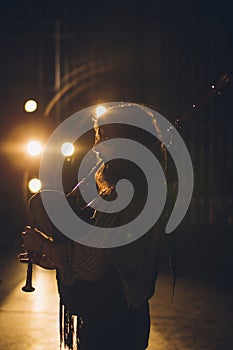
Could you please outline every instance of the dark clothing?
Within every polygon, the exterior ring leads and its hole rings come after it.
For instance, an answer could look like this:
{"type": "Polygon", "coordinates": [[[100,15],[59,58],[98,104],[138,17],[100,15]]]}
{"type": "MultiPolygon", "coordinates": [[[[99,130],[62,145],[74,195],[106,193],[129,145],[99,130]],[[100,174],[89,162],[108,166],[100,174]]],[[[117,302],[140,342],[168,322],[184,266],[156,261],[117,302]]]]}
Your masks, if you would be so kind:
{"type": "Polygon", "coordinates": [[[80,330],[80,350],[134,350],[143,350],[147,348],[150,328],[150,320],[148,302],[147,302],[133,310],[129,309],[125,309],[125,312],[121,312],[116,308],[113,314],[108,314],[105,309],[101,310],[98,316],[94,313],[89,315],[84,326],[80,330]]]}
{"type": "Polygon", "coordinates": [[[71,287],[65,286],[61,286],[62,290],[62,300],[71,314],[77,314],[83,321],[82,327],[78,329],[78,335],[80,343],[79,350],[143,350],[147,348],[150,326],[149,307],[147,301],[134,309],[129,309],[120,280],[116,272],[112,271],[112,273],[99,280],[90,282],[82,281],[76,281],[75,285],[71,287]]]}
{"type": "MultiPolygon", "coordinates": [[[[96,248],[89,246],[85,246],[73,241],[67,242],[66,251],[67,271],[63,274],[72,280],[95,281],[110,273],[111,268],[117,272],[127,300],[128,306],[134,308],[144,303],[153,295],[158,272],[161,246],[161,232],[156,225],[141,237],[130,243],[125,245],[113,248],[96,248]]],[[[76,201],[77,214],[81,217],[85,216],[86,221],[89,217],[89,222],[94,226],[101,226],[107,228],[123,226],[132,220],[138,215],[138,210],[142,208],[143,199],[145,195],[145,189],[140,182],[141,177],[141,172],[133,167],[130,171],[131,176],[123,171],[126,168],[122,159],[123,164],[118,164],[113,169],[109,168],[104,173],[104,178],[112,184],[116,183],[118,178],[127,178],[134,184],[135,194],[131,203],[123,210],[119,212],[111,214],[97,211],[94,215],[89,212],[90,208],[80,209],[84,206],[80,201],[80,196],[76,201]]],[[[111,202],[116,196],[115,189],[103,197],[108,201],[111,207],[111,202]]],[[[145,214],[149,217],[154,215],[153,208],[145,214]]],[[[92,239],[99,239],[95,237],[92,239]]]]}
{"type": "MultiPolygon", "coordinates": [[[[48,246],[44,252],[54,262],[57,255],[62,258],[63,266],[58,273],[58,283],[61,302],[71,315],[79,315],[83,320],[83,326],[78,330],[80,341],[79,350],[143,350],[147,348],[148,342],[150,323],[148,300],[153,295],[158,271],[160,248],[160,236],[153,226],[146,234],[131,243],[113,248],[95,248],[91,246],[86,246],[64,237],[62,241],[56,240],[48,246]]],[[[93,226],[108,228],[122,226],[134,219],[140,209],[144,206],[145,188],[140,181],[140,174],[133,168],[130,172],[135,189],[135,195],[131,203],[120,212],[111,214],[102,212],[92,213],[89,207],[80,202],[80,196],[72,198],[74,206],[76,206],[77,213],[93,226]]],[[[117,169],[113,167],[112,171],[108,167],[104,178],[114,185],[116,181],[115,177],[131,179],[124,172],[125,167],[118,165],[117,169]]],[[[116,192],[113,190],[103,197],[111,204],[111,200],[116,197],[116,192]]],[[[64,339],[71,339],[74,333],[71,327],[67,326],[64,339]]],[[[154,215],[154,207],[146,212],[146,219],[154,215]]],[[[126,233],[133,235],[132,231],[126,233]]]]}

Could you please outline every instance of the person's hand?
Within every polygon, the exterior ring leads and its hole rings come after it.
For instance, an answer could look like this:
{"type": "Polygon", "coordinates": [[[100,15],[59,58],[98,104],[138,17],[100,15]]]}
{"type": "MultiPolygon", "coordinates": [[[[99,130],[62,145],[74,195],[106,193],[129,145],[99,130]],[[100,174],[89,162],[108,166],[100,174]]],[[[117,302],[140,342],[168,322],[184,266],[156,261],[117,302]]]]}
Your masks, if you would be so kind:
{"type": "MultiPolygon", "coordinates": [[[[67,261],[66,256],[65,247],[54,243],[53,238],[48,236],[43,232],[36,228],[35,229],[27,225],[25,229],[21,234],[23,240],[23,244],[27,254],[29,252],[29,257],[32,262],[42,267],[49,269],[54,268],[58,268],[62,270],[67,269],[67,261]]],[[[18,258],[22,262],[26,262],[24,258],[18,258]]]]}
{"type": "Polygon", "coordinates": [[[48,269],[55,269],[55,266],[53,262],[49,259],[47,255],[43,253],[43,244],[47,243],[49,239],[50,238],[46,238],[47,236],[37,229],[34,229],[29,226],[26,226],[25,230],[21,233],[21,235],[23,239],[23,244],[25,248],[25,250],[29,253],[23,253],[19,255],[19,258],[20,262],[27,262],[30,260],[34,264],[38,265],[43,268],[48,269]]]}
{"type": "Polygon", "coordinates": [[[41,253],[41,249],[43,244],[46,240],[43,236],[34,229],[29,226],[26,226],[24,231],[21,234],[22,239],[23,237],[23,244],[26,250],[29,252],[41,253]]]}

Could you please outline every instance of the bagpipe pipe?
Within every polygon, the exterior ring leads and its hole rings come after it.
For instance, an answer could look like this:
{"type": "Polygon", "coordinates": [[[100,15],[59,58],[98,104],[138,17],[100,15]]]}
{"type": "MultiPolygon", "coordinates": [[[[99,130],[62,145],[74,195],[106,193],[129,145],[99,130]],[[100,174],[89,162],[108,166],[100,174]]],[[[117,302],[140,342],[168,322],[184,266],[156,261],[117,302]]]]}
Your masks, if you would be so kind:
{"type": "MultiPolygon", "coordinates": [[[[33,270],[33,263],[44,268],[52,270],[56,269],[56,274],[58,285],[58,291],[60,295],[60,308],[59,312],[60,334],[60,344],[64,344],[65,348],[71,349],[75,348],[78,349],[78,344],[79,340],[78,333],[83,324],[82,318],[76,314],[72,313],[63,302],[62,294],[60,288],[60,280],[59,282],[60,275],[58,269],[49,258],[46,254],[43,253],[43,248],[40,253],[32,251],[26,251],[18,255],[20,262],[28,264],[25,284],[22,288],[23,291],[28,293],[34,291],[35,289],[32,284],[33,270]]],[[[54,190],[44,190],[32,195],[28,202],[28,210],[30,217],[30,222],[31,226],[27,226],[26,229],[32,229],[45,240],[47,240],[53,243],[63,244],[67,239],[53,224],[49,218],[44,208],[42,197],[43,193],[51,199],[51,205],[55,200],[57,205],[62,198],[64,200],[64,194],[54,190]]],[[[73,190],[65,196],[68,199],[72,202],[72,198],[73,190]]]]}
{"type": "MultiPolygon", "coordinates": [[[[26,229],[33,229],[41,238],[49,240],[52,243],[54,239],[54,232],[56,232],[52,224],[48,218],[43,205],[40,191],[31,197],[28,202],[28,209],[30,220],[31,226],[26,226],[26,229]]],[[[19,254],[18,258],[20,262],[28,264],[26,275],[25,285],[22,287],[22,291],[27,292],[32,292],[36,289],[32,285],[33,263],[37,264],[48,269],[54,269],[55,267],[48,258],[45,254],[33,251],[26,250],[19,254]]],[[[21,234],[24,235],[25,231],[21,234]]],[[[53,193],[53,191],[50,192],[53,193]]]]}

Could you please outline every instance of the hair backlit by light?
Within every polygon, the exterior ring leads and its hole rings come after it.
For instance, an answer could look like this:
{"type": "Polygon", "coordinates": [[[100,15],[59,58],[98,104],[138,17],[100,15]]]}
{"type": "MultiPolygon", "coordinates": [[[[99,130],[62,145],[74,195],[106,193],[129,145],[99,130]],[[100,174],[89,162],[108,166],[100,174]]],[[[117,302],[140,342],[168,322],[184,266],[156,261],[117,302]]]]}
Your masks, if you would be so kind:
{"type": "Polygon", "coordinates": [[[62,144],[61,149],[62,154],[66,157],[67,157],[71,156],[74,152],[74,146],[73,144],[69,142],[66,142],[62,144]]]}
{"type": "Polygon", "coordinates": [[[33,140],[34,141],[30,141],[27,145],[27,151],[30,156],[36,156],[40,154],[42,150],[42,144],[41,146],[40,142],[33,140]]]}
{"type": "Polygon", "coordinates": [[[96,116],[99,117],[103,115],[105,113],[106,113],[107,110],[106,107],[100,105],[98,106],[97,107],[95,111],[96,116]]]}
{"type": "Polygon", "coordinates": [[[35,178],[31,179],[28,183],[28,187],[29,189],[32,193],[36,193],[41,190],[41,181],[39,179],[35,178]]]}
{"type": "Polygon", "coordinates": [[[27,100],[24,105],[24,110],[29,113],[31,113],[37,110],[37,106],[38,106],[36,101],[34,100],[27,100]]]}

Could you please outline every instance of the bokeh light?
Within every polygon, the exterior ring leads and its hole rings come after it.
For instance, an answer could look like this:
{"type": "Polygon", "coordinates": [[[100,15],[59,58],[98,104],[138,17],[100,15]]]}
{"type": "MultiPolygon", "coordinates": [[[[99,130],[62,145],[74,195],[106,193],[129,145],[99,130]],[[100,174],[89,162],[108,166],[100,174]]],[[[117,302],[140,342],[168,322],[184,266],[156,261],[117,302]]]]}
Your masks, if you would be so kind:
{"type": "Polygon", "coordinates": [[[66,142],[62,144],[61,149],[62,154],[66,157],[67,157],[71,156],[74,152],[74,146],[73,144],[69,142],[66,142]]]}
{"type": "Polygon", "coordinates": [[[36,193],[41,190],[42,184],[41,186],[41,181],[39,179],[35,178],[31,179],[28,183],[28,187],[29,189],[32,193],[36,193]]]}
{"type": "Polygon", "coordinates": [[[27,151],[30,156],[36,156],[40,154],[42,150],[42,146],[40,142],[33,140],[29,142],[28,141],[27,147],[27,151]]]}
{"type": "Polygon", "coordinates": [[[36,101],[34,100],[27,100],[24,105],[24,110],[29,113],[31,113],[37,110],[37,106],[38,106],[36,101]]]}
{"type": "Polygon", "coordinates": [[[96,116],[99,117],[103,115],[105,113],[106,113],[107,110],[106,107],[100,105],[98,106],[97,107],[95,111],[96,116]]]}

